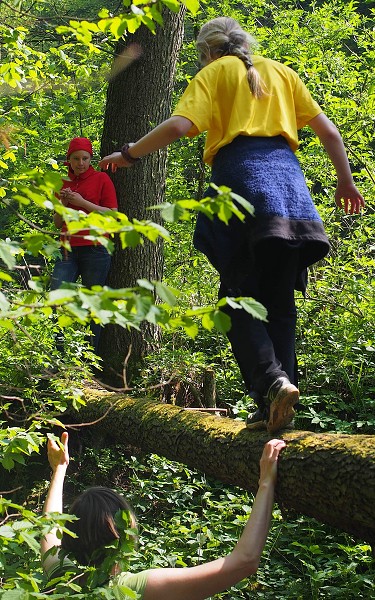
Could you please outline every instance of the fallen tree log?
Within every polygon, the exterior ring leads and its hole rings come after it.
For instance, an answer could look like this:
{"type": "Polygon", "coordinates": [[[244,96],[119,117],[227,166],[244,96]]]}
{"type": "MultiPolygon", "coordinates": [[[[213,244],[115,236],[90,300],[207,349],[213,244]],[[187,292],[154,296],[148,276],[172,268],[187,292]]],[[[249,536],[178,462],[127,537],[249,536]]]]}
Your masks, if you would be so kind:
{"type": "MultiPolygon", "coordinates": [[[[154,401],[133,399],[117,394],[106,394],[99,390],[87,389],[86,394],[86,404],[74,418],[86,423],[101,419],[94,426],[100,436],[109,436],[114,443],[123,443],[178,461],[219,480],[255,492],[257,488],[259,472],[259,460],[264,444],[271,437],[264,432],[250,432],[242,421],[191,411],[154,401]]],[[[333,526],[373,545],[375,541],[375,436],[366,435],[318,434],[306,431],[289,431],[278,434],[288,443],[280,458],[277,491],[277,501],[282,508],[313,517],[323,523],[333,526]]]]}

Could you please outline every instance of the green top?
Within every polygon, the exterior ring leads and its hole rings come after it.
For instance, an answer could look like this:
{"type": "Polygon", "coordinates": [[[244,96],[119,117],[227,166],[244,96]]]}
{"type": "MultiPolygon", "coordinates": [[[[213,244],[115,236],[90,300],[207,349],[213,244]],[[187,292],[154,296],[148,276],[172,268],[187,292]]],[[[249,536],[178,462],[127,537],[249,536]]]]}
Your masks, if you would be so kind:
{"type": "MultiPolygon", "coordinates": [[[[110,579],[108,586],[117,592],[116,597],[120,598],[123,600],[134,600],[134,595],[130,595],[126,592],[131,591],[136,592],[137,596],[137,600],[143,600],[144,591],[147,583],[147,579],[149,571],[145,570],[135,574],[128,572],[123,572],[113,578],[110,579]]],[[[46,573],[49,580],[60,576],[64,573],[70,571],[77,572],[77,565],[66,556],[60,559],[56,555],[56,561],[51,565],[46,573]]]]}
{"type": "Polygon", "coordinates": [[[140,595],[139,596],[139,600],[142,600],[146,586],[149,571],[145,570],[138,573],[134,574],[128,572],[124,572],[112,579],[109,586],[121,592],[121,597],[125,600],[129,597],[126,592],[126,587],[140,595]]]}

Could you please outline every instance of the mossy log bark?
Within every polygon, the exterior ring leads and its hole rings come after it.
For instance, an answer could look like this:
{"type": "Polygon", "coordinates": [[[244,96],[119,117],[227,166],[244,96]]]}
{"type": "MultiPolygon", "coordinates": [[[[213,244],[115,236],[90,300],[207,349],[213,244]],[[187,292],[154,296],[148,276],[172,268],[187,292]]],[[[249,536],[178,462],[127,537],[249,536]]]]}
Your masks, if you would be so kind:
{"type": "MultiPolygon", "coordinates": [[[[99,419],[112,407],[106,416],[95,425],[100,436],[110,437],[114,443],[128,444],[185,464],[223,482],[235,485],[254,492],[257,488],[259,472],[259,460],[263,447],[269,436],[263,432],[250,432],[242,422],[199,412],[189,411],[170,405],[148,400],[137,400],[116,394],[104,394],[100,391],[89,389],[86,396],[87,405],[79,411],[79,422],[91,422],[99,419]]],[[[282,508],[316,518],[320,522],[331,525],[373,545],[375,541],[375,436],[332,434],[316,434],[305,431],[292,431],[278,435],[288,442],[279,462],[277,493],[277,501],[282,508]]]]}

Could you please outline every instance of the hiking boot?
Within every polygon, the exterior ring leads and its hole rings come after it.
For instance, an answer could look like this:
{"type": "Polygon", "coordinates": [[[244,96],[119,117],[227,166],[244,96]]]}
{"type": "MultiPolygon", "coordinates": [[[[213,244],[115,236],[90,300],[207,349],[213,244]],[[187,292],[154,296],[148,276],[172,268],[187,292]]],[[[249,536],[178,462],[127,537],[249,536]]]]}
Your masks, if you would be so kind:
{"type": "Polygon", "coordinates": [[[259,408],[254,412],[248,414],[246,421],[246,425],[248,429],[253,430],[258,430],[267,429],[268,414],[269,412],[266,407],[261,407],[263,408],[259,408]]]}
{"type": "Polygon", "coordinates": [[[298,403],[299,397],[299,391],[297,387],[289,381],[290,380],[286,377],[281,376],[274,381],[267,393],[267,400],[269,407],[269,417],[267,423],[267,429],[268,433],[272,434],[279,430],[287,427],[293,420],[295,414],[294,405],[298,403]]]}

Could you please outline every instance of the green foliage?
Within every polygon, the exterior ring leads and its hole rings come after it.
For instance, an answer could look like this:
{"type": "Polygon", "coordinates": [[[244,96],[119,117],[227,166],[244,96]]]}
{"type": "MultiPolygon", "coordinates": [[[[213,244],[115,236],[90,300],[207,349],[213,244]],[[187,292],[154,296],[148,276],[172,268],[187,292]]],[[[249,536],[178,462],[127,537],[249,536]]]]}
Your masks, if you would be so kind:
{"type": "MultiPolygon", "coordinates": [[[[206,368],[215,369],[219,405],[228,407],[237,418],[244,418],[251,407],[224,335],[230,325],[222,309],[225,303],[264,319],[264,309],[250,299],[228,298],[216,303],[217,273],[192,247],[191,236],[197,211],[224,220],[241,217],[252,208],[226,189],[220,189],[217,198],[205,198],[206,173],[201,161],[202,138],[183,140],[170,149],[166,203],[159,208],[169,230],[151,221],[132,221],[122,213],[86,215],[60,206],[53,195],[60,188],[66,140],[79,134],[91,137],[98,155],[106,82],[111,75],[107,60],[116,40],[146,25],[154,34],[163,23],[161,6],[178,11],[178,1],[107,3],[97,16],[101,2],[64,2],[64,15],[52,14],[48,3],[26,1],[1,4],[0,135],[4,147],[0,155],[0,269],[0,398],[4,415],[0,437],[1,470],[18,478],[25,464],[29,467],[45,440],[45,430],[59,424],[61,416],[70,406],[77,408],[84,402],[81,381],[101,366],[84,339],[89,320],[138,328],[144,320],[162,327],[162,346],[146,362],[137,389],[167,381],[172,374],[193,387],[206,368]],[[63,215],[71,232],[87,228],[91,236],[113,250],[113,236],[118,235],[123,249],[147,241],[165,240],[166,271],[163,282],[141,280],[133,288],[87,290],[72,285],[55,292],[47,293],[49,265],[60,245],[50,225],[52,209],[63,215]],[[30,257],[43,257],[44,273],[27,283],[18,276],[20,263],[28,263],[30,257]],[[60,325],[66,335],[66,356],[58,356],[53,339],[60,325]]],[[[176,96],[194,73],[192,37],[199,23],[220,14],[231,14],[257,35],[261,53],[287,63],[298,71],[328,116],[339,126],[349,152],[352,169],[368,205],[362,216],[342,216],[332,207],[335,178],[332,166],[312,131],[302,130],[299,157],[332,244],[330,256],[311,270],[307,299],[298,298],[299,317],[297,339],[303,407],[296,420],[297,427],[318,431],[373,434],[375,329],[373,237],[374,191],[374,107],[375,95],[373,10],[370,3],[344,1],[300,2],[258,0],[236,6],[227,0],[199,5],[195,0],[187,0],[186,42],[176,80],[176,96]]],[[[142,461],[132,457],[128,471],[133,502],[142,518],[140,547],[133,564],[134,569],[150,566],[184,566],[217,557],[231,549],[253,503],[250,495],[209,481],[184,467],[154,456],[142,461]]],[[[375,596],[370,548],[308,519],[282,520],[278,509],[259,575],[217,598],[313,599],[343,597],[369,599],[375,596]]],[[[69,574],[47,593],[38,555],[37,538],[55,525],[66,527],[67,515],[44,517],[13,501],[0,500],[0,598],[109,598],[113,593],[100,586],[89,593],[69,574]]],[[[122,478],[118,457],[102,451],[100,463],[87,452],[81,486],[95,483],[101,470],[105,485],[122,478]]]]}
{"type": "MultiPolygon", "coordinates": [[[[99,569],[78,567],[48,581],[41,568],[39,539],[57,527],[60,534],[74,535],[69,531],[69,525],[76,517],[68,514],[54,513],[39,515],[21,506],[1,498],[0,503],[0,581],[5,574],[7,579],[3,583],[0,599],[28,599],[49,598],[53,593],[53,598],[64,598],[68,595],[77,598],[118,598],[118,589],[106,586],[108,574],[116,561],[125,572],[129,569],[129,558],[134,552],[134,531],[130,526],[130,517],[126,511],[120,511],[116,516],[116,522],[122,534],[119,539],[107,547],[107,556],[99,569]],[[79,578],[86,574],[85,583],[79,578]]],[[[136,594],[122,585],[121,590],[128,594],[129,600],[138,598],[136,594]]]]}
{"type": "MultiPolygon", "coordinates": [[[[97,286],[91,290],[85,290],[74,285],[67,285],[46,295],[44,282],[35,280],[28,283],[30,289],[26,291],[11,287],[6,295],[0,292],[0,326],[9,329],[24,319],[27,325],[39,318],[46,319],[57,313],[59,325],[64,328],[76,322],[86,324],[92,319],[103,324],[114,323],[121,326],[138,328],[141,322],[145,321],[169,328],[182,327],[188,336],[195,337],[198,331],[194,318],[198,318],[206,329],[216,328],[225,333],[230,327],[229,319],[220,309],[227,301],[222,299],[215,308],[192,308],[184,314],[172,315],[170,309],[176,305],[176,294],[160,282],[140,282],[137,288],[111,290],[97,286]],[[155,293],[162,299],[164,305],[156,305],[154,301],[155,293]]],[[[123,248],[137,246],[145,239],[155,242],[161,237],[168,241],[169,235],[164,227],[150,221],[129,220],[125,214],[111,211],[104,213],[86,213],[64,207],[54,196],[61,186],[61,176],[57,173],[46,173],[39,168],[12,178],[3,189],[3,203],[7,206],[13,206],[16,201],[21,206],[34,205],[43,209],[54,210],[64,218],[69,233],[73,234],[83,229],[88,229],[88,238],[101,243],[111,252],[114,247],[111,238],[117,234],[123,248]]],[[[252,208],[250,204],[226,188],[217,188],[218,197],[204,199],[202,203],[183,199],[175,205],[181,207],[182,213],[172,218],[187,219],[191,211],[202,211],[211,218],[215,216],[227,223],[230,217],[245,219],[234,200],[252,215],[252,208]]],[[[61,243],[54,239],[50,233],[31,227],[30,232],[24,235],[22,245],[14,241],[0,244],[1,257],[10,271],[15,267],[15,256],[28,252],[36,256],[43,255],[47,258],[56,253],[61,243]]],[[[264,318],[264,312],[258,303],[240,299],[236,305],[264,318]]],[[[3,272],[2,279],[12,281],[9,272],[3,272]]],[[[163,211],[171,217],[169,208],[163,211]]],[[[22,220],[22,215],[17,213],[22,220]]]]}
{"type": "MultiPolygon", "coordinates": [[[[72,466],[71,480],[74,490],[73,495],[88,485],[97,484],[115,486],[121,493],[125,491],[138,516],[140,533],[138,552],[132,557],[131,570],[135,572],[150,567],[181,567],[195,565],[225,555],[232,550],[251,512],[253,496],[245,491],[223,485],[189,469],[184,465],[164,459],[155,455],[145,456],[124,455],[124,446],[111,449],[85,450],[85,466],[72,466]]],[[[343,589],[347,598],[359,598],[370,600],[374,593],[374,566],[370,546],[352,539],[346,534],[324,526],[311,519],[282,514],[276,505],[269,536],[258,573],[229,590],[215,596],[217,600],[247,600],[251,597],[268,599],[295,600],[327,599],[332,597],[343,598],[343,589]]]]}
{"type": "Polygon", "coordinates": [[[217,186],[211,182],[211,186],[217,192],[217,196],[213,198],[209,197],[198,201],[193,199],[177,200],[172,203],[167,203],[161,206],[157,206],[152,208],[160,208],[163,219],[170,222],[174,222],[180,220],[190,220],[191,216],[197,212],[203,214],[212,220],[215,215],[227,225],[229,221],[234,215],[241,221],[245,221],[245,211],[252,216],[254,215],[254,207],[246,200],[225,186],[217,186]]]}

